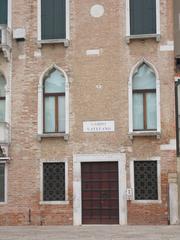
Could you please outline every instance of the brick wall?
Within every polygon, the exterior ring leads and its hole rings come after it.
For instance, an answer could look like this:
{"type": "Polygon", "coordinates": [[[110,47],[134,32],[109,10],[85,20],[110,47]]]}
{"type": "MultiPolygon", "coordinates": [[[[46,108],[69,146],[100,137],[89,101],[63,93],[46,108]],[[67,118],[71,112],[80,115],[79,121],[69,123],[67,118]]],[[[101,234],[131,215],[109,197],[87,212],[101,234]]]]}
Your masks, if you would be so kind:
{"type": "MultiPolygon", "coordinates": [[[[128,224],[168,224],[168,187],[167,173],[176,171],[176,162],[175,151],[160,151],[160,144],[168,144],[170,140],[175,138],[174,86],[174,56],[172,51],[160,51],[160,45],[166,45],[168,41],[173,41],[172,26],[172,0],[161,0],[161,39],[158,43],[154,39],[140,40],[134,40],[127,44],[125,40],[126,24],[125,0],[120,1],[114,0],[109,1],[99,0],[98,4],[102,4],[106,10],[101,18],[92,18],[89,12],[92,5],[96,4],[95,0],[83,0],[70,1],[70,28],[71,38],[70,45],[67,49],[61,44],[48,44],[39,49],[37,42],[37,1],[31,1],[15,0],[13,4],[13,28],[20,27],[25,27],[27,35],[25,42],[13,41],[12,54],[11,108],[11,137],[10,154],[11,160],[8,166],[8,203],[0,206],[0,225],[53,224],[72,224],[73,220],[72,162],[74,153],[110,153],[124,151],[127,155],[127,166],[129,160],[133,158],[140,159],[146,159],[156,156],[161,156],[161,181],[162,203],[156,204],[139,204],[128,202],[128,224]],[[160,139],[153,137],[135,137],[132,141],[128,136],[128,82],[131,69],[143,57],[155,66],[159,74],[160,81],[161,133],[160,139]],[[53,63],[65,70],[69,78],[70,84],[70,135],[69,140],[65,142],[62,138],[50,139],[44,139],[40,142],[37,138],[37,125],[38,85],[41,74],[53,63]],[[40,205],[40,160],[68,160],[68,185],[69,205],[40,205]],[[115,120],[115,132],[109,133],[83,133],[82,128],[83,121],[91,120],[115,120]],[[100,49],[100,56],[87,56],[85,52],[90,49],[100,49]],[[96,88],[99,84],[102,88],[96,88]],[[37,53],[41,54],[37,58],[37,53]]],[[[9,75],[8,67],[11,63],[5,62],[4,58],[0,55],[0,69],[9,75]]],[[[127,167],[127,181],[129,182],[129,171],[127,167]]]]}

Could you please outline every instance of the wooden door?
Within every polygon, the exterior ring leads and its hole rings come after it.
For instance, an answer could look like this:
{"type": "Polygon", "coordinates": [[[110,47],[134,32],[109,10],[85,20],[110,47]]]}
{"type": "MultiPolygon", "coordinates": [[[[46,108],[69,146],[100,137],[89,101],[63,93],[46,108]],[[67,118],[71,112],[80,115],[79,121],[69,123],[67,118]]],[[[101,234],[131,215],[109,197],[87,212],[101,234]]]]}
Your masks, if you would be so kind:
{"type": "Polygon", "coordinates": [[[118,180],[118,162],[92,162],[88,163],[81,163],[82,191],[82,224],[119,224],[119,203],[118,180]]]}

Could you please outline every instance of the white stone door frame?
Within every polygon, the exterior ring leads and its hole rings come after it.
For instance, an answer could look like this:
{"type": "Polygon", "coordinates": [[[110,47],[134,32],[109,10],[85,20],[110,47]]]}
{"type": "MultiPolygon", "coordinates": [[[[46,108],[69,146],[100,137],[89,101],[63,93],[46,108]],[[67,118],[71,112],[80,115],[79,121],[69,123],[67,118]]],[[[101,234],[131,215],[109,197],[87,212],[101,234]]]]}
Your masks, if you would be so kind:
{"type": "Polygon", "coordinates": [[[84,162],[118,162],[118,168],[119,190],[119,224],[122,225],[126,225],[127,223],[127,208],[126,187],[126,157],[125,153],[114,153],[112,154],[75,154],[73,157],[73,224],[76,225],[82,225],[82,202],[81,181],[81,163],[84,162]]]}

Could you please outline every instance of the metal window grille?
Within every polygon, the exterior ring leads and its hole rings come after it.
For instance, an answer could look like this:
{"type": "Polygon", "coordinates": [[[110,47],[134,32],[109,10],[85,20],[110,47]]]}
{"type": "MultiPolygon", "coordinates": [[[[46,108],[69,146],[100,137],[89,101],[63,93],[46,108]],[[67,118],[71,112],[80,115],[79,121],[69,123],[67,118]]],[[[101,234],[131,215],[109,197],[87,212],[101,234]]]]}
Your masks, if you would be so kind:
{"type": "Polygon", "coordinates": [[[135,192],[135,200],[158,200],[158,191],[157,172],[157,161],[134,161],[134,172],[135,192]]]}
{"type": "Polygon", "coordinates": [[[43,200],[46,201],[64,201],[65,199],[65,163],[44,163],[43,166],[43,200]]]}

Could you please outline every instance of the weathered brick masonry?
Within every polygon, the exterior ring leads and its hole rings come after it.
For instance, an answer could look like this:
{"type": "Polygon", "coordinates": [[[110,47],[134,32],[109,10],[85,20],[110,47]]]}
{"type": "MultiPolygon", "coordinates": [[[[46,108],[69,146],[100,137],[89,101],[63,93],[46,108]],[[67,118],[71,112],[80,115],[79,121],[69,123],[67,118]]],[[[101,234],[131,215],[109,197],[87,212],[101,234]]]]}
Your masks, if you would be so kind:
{"type": "Polygon", "coordinates": [[[56,44],[44,44],[40,49],[37,43],[37,1],[29,1],[17,0],[12,2],[12,29],[24,27],[26,31],[26,41],[12,41],[12,57],[10,61],[6,61],[2,53],[0,57],[0,70],[5,76],[10,87],[11,99],[11,142],[9,148],[9,155],[7,189],[7,203],[0,204],[0,225],[26,225],[30,224],[41,225],[48,225],[73,224],[73,155],[80,154],[101,154],[126,153],[127,188],[131,188],[130,177],[130,163],[132,159],[146,160],[156,157],[160,158],[161,194],[161,202],[148,203],[128,201],[127,209],[127,224],[168,224],[168,173],[176,173],[176,150],[162,150],[161,145],[170,145],[170,140],[175,139],[174,75],[174,56],[173,51],[160,51],[160,46],[164,45],[173,40],[172,0],[160,0],[160,21],[161,37],[159,43],[154,39],[143,39],[132,40],[128,45],[125,40],[126,32],[126,0],[74,0],[70,0],[70,46],[65,48],[62,43],[56,44]],[[154,136],[135,137],[131,140],[128,134],[129,115],[128,92],[128,83],[131,70],[143,58],[154,66],[159,74],[160,86],[160,107],[161,129],[160,139],[154,136]],[[69,92],[70,110],[69,115],[70,129],[69,138],[66,142],[63,138],[42,138],[40,142],[37,135],[38,129],[38,87],[40,78],[43,72],[53,64],[55,64],[67,73],[70,86],[69,92]],[[68,164],[68,204],[40,204],[40,160],[66,160],[68,164]],[[91,133],[83,132],[83,122],[92,120],[115,120],[115,132],[91,133]],[[90,8],[95,4],[100,4],[104,6],[105,11],[103,16],[99,18],[93,18],[90,14],[90,8]],[[87,55],[86,51],[92,49],[100,49],[100,55],[87,55]]]}

